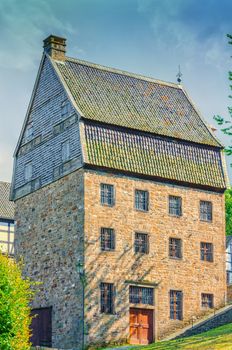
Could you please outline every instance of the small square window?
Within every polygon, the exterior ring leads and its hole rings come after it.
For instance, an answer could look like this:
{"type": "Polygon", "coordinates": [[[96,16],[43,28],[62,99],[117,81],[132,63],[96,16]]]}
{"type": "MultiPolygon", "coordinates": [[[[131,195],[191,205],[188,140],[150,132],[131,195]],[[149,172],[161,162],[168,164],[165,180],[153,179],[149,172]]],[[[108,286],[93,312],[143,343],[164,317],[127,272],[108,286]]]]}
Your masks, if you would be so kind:
{"type": "Polygon", "coordinates": [[[71,115],[72,108],[70,102],[67,100],[66,100],[62,102],[61,107],[61,114],[62,118],[64,118],[68,116],[70,113],[71,115]]]}
{"type": "Polygon", "coordinates": [[[182,320],[183,316],[183,295],[182,291],[170,290],[170,319],[177,320],[182,320]]]}
{"type": "Polygon", "coordinates": [[[137,304],[141,304],[154,305],[154,300],[153,296],[154,292],[153,288],[144,287],[134,286],[130,286],[129,293],[129,299],[130,303],[137,304]]]}
{"type": "Polygon", "coordinates": [[[139,253],[148,254],[149,252],[149,247],[148,234],[142,233],[135,233],[135,244],[134,242],[135,253],[139,253]]]}
{"type": "Polygon", "coordinates": [[[111,283],[101,283],[100,285],[101,309],[101,313],[112,314],[114,313],[114,285],[111,283]]]}
{"type": "Polygon", "coordinates": [[[202,293],[201,296],[201,304],[202,308],[213,308],[213,294],[202,293]]]}
{"type": "Polygon", "coordinates": [[[114,186],[109,184],[102,184],[101,183],[100,188],[101,203],[102,205],[113,206],[114,204],[114,186]]]}
{"type": "Polygon", "coordinates": [[[32,162],[30,162],[25,165],[24,173],[25,181],[27,181],[27,182],[31,180],[32,176],[32,169],[33,171],[32,166],[32,162]]]}
{"type": "Polygon", "coordinates": [[[172,258],[181,259],[182,257],[182,243],[181,239],[173,238],[169,238],[169,257],[172,258]]]}
{"type": "Polygon", "coordinates": [[[200,220],[203,221],[211,222],[212,220],[212,202],[206,201],[200,201],[200,220]]]}
{"type": "Polygon", "coordinates": [[[149,192],[147,191],[139,190],[135,190],[135,207],[137,210],[144,211],[148,211],[149,201],[149,192]]]}
{"type": "Polygon", "coordinates": [[[202,242],[200,243],[201,259],[203,261],[213,262],[213,245],[212,243],[202,242]]]}
{"type": "Polygon", "coordinates": [[[33,137],[33,127],[32,123],[31,123],[27,125],[25,132],[25,142],[29,142],[33,137]]]}
{"type": "Polygon", "coordinates": [[[169,214],[173,216],[181,216],[182,214],[182,198],[177,196],[171,196],[170,194],[169,199],[169,214]]]}
{"type": "Polygon", "coordinates": [[[68,139],[67,141],[63,142],[62,145],[62,161],[65,162],[69,160],[70,158],[70,143],[68,139]]]}
{"type": "Polygon", "coordinates": [[[115,248],[115,234],[113,229],[111,228],[101,228],[101,250],[103,251],[107,251],[114,250],[115,248]]]}

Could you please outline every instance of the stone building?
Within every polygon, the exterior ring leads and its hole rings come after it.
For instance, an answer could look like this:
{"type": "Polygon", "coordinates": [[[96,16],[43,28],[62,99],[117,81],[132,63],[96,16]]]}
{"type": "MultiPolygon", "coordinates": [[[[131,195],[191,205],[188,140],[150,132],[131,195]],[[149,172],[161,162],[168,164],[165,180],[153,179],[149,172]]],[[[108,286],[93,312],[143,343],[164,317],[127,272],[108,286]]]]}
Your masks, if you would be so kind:
{"type": "Polygon", "coordinates": [[[13,256],[14,254],[14,203],[9,199],[10,193],[10,183],[6,182],[0,181],[0,251],[4,254],[8,254],[9,256],[13,256]]]}
{"type": "Polygon", "coordinates": [[[227,179],[222,147],[200,115],[182,86],[67,57],[65,51],[67,40],[51,35],[44,42],[44,52],[25,120],[15,153],[15,162],[11,196],[15,202],[17,226],[16,255],[24,257],[26,275],[43,283],[32,305],[39,317],[34,320],[34,345],[45,345],[67,349],[79,348],[85,345],[128,341],[133,344],[145,344],[161,338],[188,323],[191,319],[224,305],[226,296],[225,253],[224,193],[227,179]]]}

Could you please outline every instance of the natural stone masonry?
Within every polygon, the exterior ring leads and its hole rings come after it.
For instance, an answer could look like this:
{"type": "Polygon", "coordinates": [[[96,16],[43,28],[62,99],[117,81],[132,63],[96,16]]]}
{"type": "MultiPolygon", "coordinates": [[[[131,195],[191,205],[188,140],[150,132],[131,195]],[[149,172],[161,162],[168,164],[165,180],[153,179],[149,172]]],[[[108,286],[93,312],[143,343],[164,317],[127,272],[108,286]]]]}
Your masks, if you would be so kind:
{"type": "Polygon", "coordinates": [[[201,293],[214,293],[214,306],[217,308],[224,305],[226,288],[225,267],[225,260],[224,213],[224,195],[210,192],[140,180],[123,176],[119,176],[91,171],[87,171],[84,176],[85,198],[85,261],[86,273],[88,277],[85,300],[87,310],[85,316],[89,330],[88,343],[95,343],[104,341],[113,341],[127,339],[129,334],[129,286],[125,281],[132,280],[136,281],[143,280],[158,284],[155,294],[155,306],[154,310],[156,329],[156,338],[161,338],[188,323],[192,317],[203,315],[205,311],[201,309],[201,293]],[[99,306],[99,285],[101,281],[114,283],[116,287],[116,313],[112,315],[100,314],[99,306]],[[170,320],[169,313],[169,289],[183,291],[183,321],[170,320]],[[116,240],[116,250],[111,252],[100,252],[100,230],[101,226],[114,228],[116,240]],[[101,205],[99,195],[100,183],[107,183],[115,185],[116,197],[115,207],[106,207],[101,205]],[[133,243],[133,236],[135,231],[149,233],[149,254],[134,254],[133,243]],[[148,212],[139,212],[134,209],[134,189],[149,190],[150,204],[148,212]],[[168,195],[182,196],[183,213],[182,217],[172,217],[168,215],[168,195]],[[169,246],[168,241],[169,237],[174,237],[182,239],[183,253],[183,259],[179,260],[170,259],[168,251],[169,246]],[[213,223],[201,222],[199,217],[199,200],[213,201],[213,223]],[[214,262],[205,262],[200,260],[200,241],[212,242],[214,246],[214,262]]]}
{"type": "Polygon", "coordinates": [[[223,325],[230,323],[232,323],[232,306],[230,307],[225,309],[214,315],[213,315],[208,319],[204,321],[200,322],[196,325],[193,325],[193,327],[180,334],[180,335],[174,338],[175,339],[181,338],[183,337],[187,337],[198,334],[223,325]]]}
{"type": "Polygon", "coordinates": [[[44,188],[36,192],[31,195],[18,200],[16,208],[16,225],[17,238],[15,242],[16,257],[24,257],[25,275],[37,282],[42,282],[42,285],[38,287],[39,291],[32,303],[32,308],[48,307],[52,307],[52,343],[53,347],[68,349],[74,348],[81,340],[83,330],[82,307],[82,288],[77,270],[77,262],[80,258],[83,262],[83,221],[84,217],[83,206],[83,171],[79,170],[44,188]]]}

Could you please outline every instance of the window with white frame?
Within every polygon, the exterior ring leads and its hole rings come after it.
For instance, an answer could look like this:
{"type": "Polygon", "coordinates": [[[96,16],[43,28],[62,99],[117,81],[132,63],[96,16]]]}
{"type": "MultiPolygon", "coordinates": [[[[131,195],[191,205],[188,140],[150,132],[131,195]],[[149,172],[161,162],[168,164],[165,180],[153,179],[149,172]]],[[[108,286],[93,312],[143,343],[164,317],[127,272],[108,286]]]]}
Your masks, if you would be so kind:
{"type": "Polygon", "coordinates": [[[32,172],[33,170],[32,166],[32,162],[30,162],[26,164],[24,170],[24,177],[26,182],[27,180],[27,182],[31,180],[32,176],[32,172]]]}
{"type": "Polygon", "coordinates": [[[67,141],[63,142],[62,145],[62,161],[65,162],[69,160],[70,158],[70,143],[68,139],[67,141]]]}

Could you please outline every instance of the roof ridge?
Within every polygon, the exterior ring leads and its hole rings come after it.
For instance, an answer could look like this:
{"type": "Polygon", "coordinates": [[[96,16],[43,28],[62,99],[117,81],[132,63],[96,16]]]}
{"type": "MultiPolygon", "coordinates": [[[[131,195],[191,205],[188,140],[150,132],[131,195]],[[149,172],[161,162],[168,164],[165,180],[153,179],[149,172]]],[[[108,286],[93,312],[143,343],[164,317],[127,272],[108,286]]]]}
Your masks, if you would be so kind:
{"type": "MultiPolygon", "coordinates": [[[[110,72],[115,73],[126,76],[133,77],[137,79],[143,80],[163,85],[182,90],[182,86],[179,84],[168,82],[151,77],[140,74],[135,73],[119,69],[102,65],[94,63],[88,61],[70,57],[66,57],[66,61],[69,61],[94,68],[101,70],[110,72]]],[[[65,64],[65,60],[63,63],[63,61],[54,60],[56,63],[61,64],[65,64]]]]}

